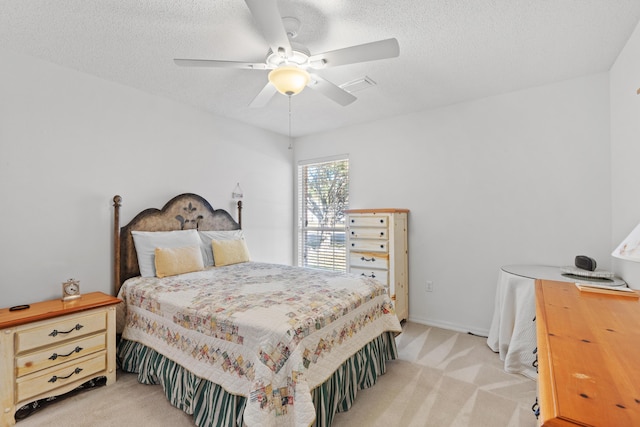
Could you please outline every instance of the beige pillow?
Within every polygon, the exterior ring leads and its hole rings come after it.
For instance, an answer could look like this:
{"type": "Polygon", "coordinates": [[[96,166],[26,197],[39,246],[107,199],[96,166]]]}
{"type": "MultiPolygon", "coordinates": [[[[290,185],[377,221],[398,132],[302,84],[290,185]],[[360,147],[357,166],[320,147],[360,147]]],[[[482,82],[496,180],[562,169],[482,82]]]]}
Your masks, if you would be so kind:
{"type": "Polygon", "coordinates": [[[186,246],[188,247],[164,248],[155,248],[155,259],[156,277],[161,278],[191,272],[203,270],[204,268],[202,253],[199,246],[186,246]]]}
{"type": "Polygon", "coordinates": [[[246,262],[250,260],[248,249],[244,239],[235,239],[231,240],[211,240],[212,245],[213,257],[215,266],[221,266],[246,262]]]}

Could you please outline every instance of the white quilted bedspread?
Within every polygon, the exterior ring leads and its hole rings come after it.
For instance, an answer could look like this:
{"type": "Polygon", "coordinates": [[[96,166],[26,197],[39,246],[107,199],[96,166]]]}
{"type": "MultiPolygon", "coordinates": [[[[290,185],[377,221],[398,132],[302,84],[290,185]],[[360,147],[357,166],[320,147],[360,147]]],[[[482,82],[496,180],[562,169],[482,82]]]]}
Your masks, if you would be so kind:
{"type": "Polygon", "coordinates": [[[246,425],[275,426],[309,426],[316,416],[309,391],[322,383],[347,359],[363,346],[386,330],[400,332],[401,328],[385,288],[376,281],[359,276],[279,265],[249,262],[166,278],[133,278],[124,283],[119,296],[126,302],[126,318],[123,337],[146,345],[183,366],[196,375],[221,385],[227,392],[248,397],[244,418],[246,425]]]}

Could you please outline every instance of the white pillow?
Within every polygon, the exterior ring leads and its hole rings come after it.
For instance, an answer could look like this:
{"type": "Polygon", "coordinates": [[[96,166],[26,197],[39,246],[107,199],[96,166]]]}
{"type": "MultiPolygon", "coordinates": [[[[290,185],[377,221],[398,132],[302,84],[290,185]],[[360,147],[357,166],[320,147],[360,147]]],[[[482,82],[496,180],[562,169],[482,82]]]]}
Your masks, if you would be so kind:
{"type": "Polygon", "coordinates": [[[243,231],[240,228],[239,230],[217,231],[198,231],[201,241],[201,247],[205,267],[214,265],[214,259],[212,249],[212,240],[233,240],[244,239],[243,231]]]}
{"type": "Polygon", "coordinates": [[[153,277],[156,275],[155,264],[155,249],[159,247],[164,248],[173,248],[189,246],[197,246],[201,245],[201,240],[195,228],[190,230],[184,230],[164,232],[155,232],[131,231],[133,238],[139,265],[140,273],[142,277],[153,277]]]}

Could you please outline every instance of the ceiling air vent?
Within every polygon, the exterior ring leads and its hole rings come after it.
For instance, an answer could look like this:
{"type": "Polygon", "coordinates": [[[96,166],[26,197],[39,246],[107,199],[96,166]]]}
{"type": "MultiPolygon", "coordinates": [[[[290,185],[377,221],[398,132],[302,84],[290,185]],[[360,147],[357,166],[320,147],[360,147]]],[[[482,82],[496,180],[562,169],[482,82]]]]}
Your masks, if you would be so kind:
{"type": "Polygon", "coordinates": [[[367,76],[364,77],[342,84],[339,87],[350,93],[363,90],[375,86],[377,83],[367,76]]]}

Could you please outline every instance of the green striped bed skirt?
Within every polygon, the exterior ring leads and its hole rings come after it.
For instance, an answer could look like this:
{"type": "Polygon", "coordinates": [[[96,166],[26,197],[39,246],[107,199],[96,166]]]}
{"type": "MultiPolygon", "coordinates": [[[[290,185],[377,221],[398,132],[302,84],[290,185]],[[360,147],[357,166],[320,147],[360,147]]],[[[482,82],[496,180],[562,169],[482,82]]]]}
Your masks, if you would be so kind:
{"type": "MultiPolygon", "coordinates": [[[[184,367],[163,356],[147,346],[123,339],[118,343],[118,362],[122,371],[137,373],[139,382],[145,384],[160,384],[171,404],[189,414],[193,414],[195,424],[200,427],[241,427],[243,423],[243,414],[246,402],[246,397],[231,394],[215,383],[197,377],[184,367]]],[[[397,359],[397,350],[393,332],[385,332],[367,344],[340,366],[329,379],[311,392],[316,410],[316,420],[313,426],[328,427],[332,424],[335,413],[346,411],[351,407],[358,390],[369,388],[375,384],[378,376],[386,372],[386,361],[397,359]]]]}

